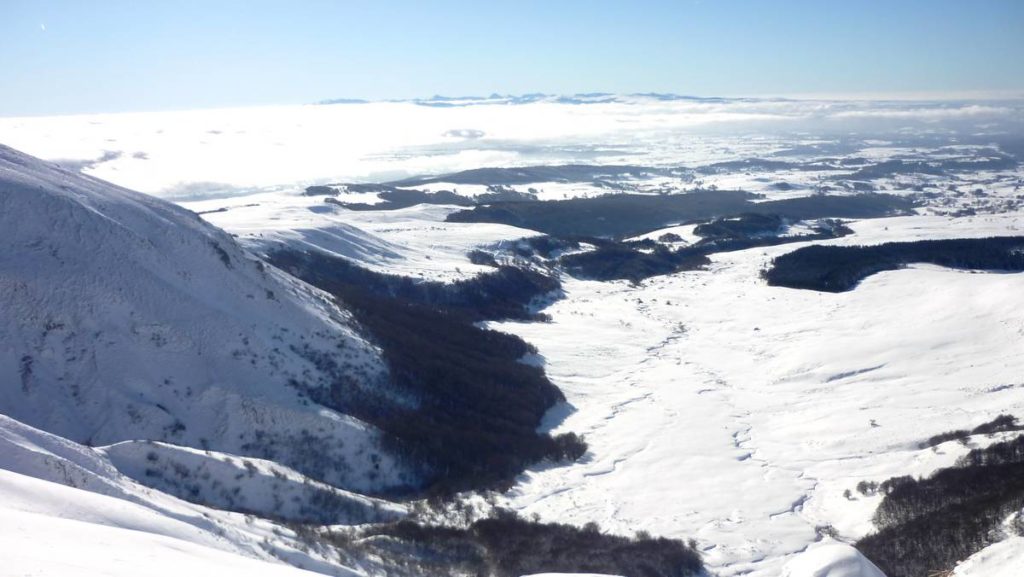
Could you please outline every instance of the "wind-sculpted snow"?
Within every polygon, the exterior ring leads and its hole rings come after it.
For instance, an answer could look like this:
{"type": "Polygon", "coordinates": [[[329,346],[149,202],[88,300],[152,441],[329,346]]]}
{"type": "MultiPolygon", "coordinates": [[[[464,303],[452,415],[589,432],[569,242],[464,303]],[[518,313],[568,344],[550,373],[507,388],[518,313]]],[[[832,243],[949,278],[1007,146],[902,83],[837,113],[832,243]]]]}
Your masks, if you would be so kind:
{"type": "Polygon", "coordinates": [[[72,440],[95,445],[145,439],[275,460],[331,484],[357,490],[380,490],[403,484],[403,471],[377,447],[377,433],[364,423],[310,403],[296,387],[342,386],[384,396],[389,379],[376,350],[352,328],[350,318],[323,294],[261,263],[224,234],[185,209],[44,163],[4,147],[0,150],[0,275],[0,412],[72,440]]]}

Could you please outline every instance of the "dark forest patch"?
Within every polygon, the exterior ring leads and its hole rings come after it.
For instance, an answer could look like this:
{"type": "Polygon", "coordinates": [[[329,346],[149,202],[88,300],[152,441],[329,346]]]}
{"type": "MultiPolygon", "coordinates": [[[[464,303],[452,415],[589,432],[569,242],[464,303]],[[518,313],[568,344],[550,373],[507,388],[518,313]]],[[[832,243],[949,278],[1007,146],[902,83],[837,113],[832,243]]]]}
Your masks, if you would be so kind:
{"type": "Polygon", "coordinates": [[[561,237],[584,236],[618,238],[633,236],[675,224],[702,221],[739,214],[771,214],[780,215],[793,221],[823,218],[873,218],[904,213],[914,206],[912,200],[887,194],[862,194],[843,196],[815,196],[753,203],[760,197],[743,191],[695,191],[683,194],[659,195],[615,194],[586,198],[539,202],[495,203],[453,213],[447,217],[449,222],[489,222],[511,225],[561,237]]]}
{"type": "Polygon", "coordinates": [[[451,214],[447,219],[452,222],[490,222],[511,225],[562,237],[582,236],[611,237],[619,238],[649,231],[677,222],[708,219],[717,215],[741,212],[753,195],[738,191],[704,192],[675,195],[653,195],[617,194],[586,198],[528,203],[497,203],[451,214]]]}
{"type": "Polygon", "coordinates": [[[588,182],[613,178],[626,178],[643,175],[658,175],[671,174],[669,170],[631,165],[589,165],[575,164],[570,165],[536,166],[508,168],[479,168],[437,176],[411,178],[391,183],[392,185],[414,187],[426,184],[439,183],[490,185],[514,185],[550,182],[588,182]]]}
{"type": "Polygon", "coordinates": [[[941,175],[953,172],[990,170],[1008,170],[1017,166],[1017,161],[1010,156],[1002,154],[995,154],[991,157],[982,159],[966,158],[923,160],[893,159],[862,167],[852,173],[832,177],[837,180],[868,180],[914,174],[933,175],[941,175]]]}
{"type": "Polygon", "coordinates": [[[997,443],[986,448],[973,450],[953,467],[942,469],[926,478],[897,477],[882,483],[879,488],[886,495],[873,518],[879,531],[860,540],[857,547],[890,577],[915,577],[952,569],[958,562],[1003,538],[1000,527],[1008,517],[1024,508],[1024,436],[1013,440],[997,443]]]}
{"type": "Polygon", "coordinates": [[[463,283],[425,283],[364,270],[344,260],[323,254],[282,250],[267,256],[271,263],[338,297],[382,350],[394,385],[401,395],[414,401],[412,405],[385,401],[358,390],[343,379],[328,387],[299,387],[316,402],[367,421],[384,431],[387,449],[424,471],[425,482],[413,491],[446,495],[462,490],[505,487],[528,466],[545,459],[554,461],[575,460],[587,450],[584,442],[573,434],[554,437],[536,432],[547,409],[565,399],[540,368],[519,361],[535,349],[517,337],[477,327],[474,322],[487,318],[531,318],[526,306],[535,298],[558,288],[557,281],[533,272],[506,267],[463,283]]]}
{"type": "Polygon", "coordinates": [[[992,237],[975,239],[930,240],[889,243],[873,246],[809,246],[775,258],[770,268],[762,273],[769,285],[828,292],[841,292],[853,289],[861,280],[879,272],[899,269],[914,263],[924,263],[959,269],[1018,272],[1024,271],[1024,237],[992,237]]]}
{"type": "MultiPolygon", "coordinates": [[[[495,271],[479,275],[471,279],[449,283],[424,281],[414,278],[371,271],[342,258],[334,257],[322,252],[281,249],[269,251],[267,258],[272,264],[317,287],[332,293],[355,287],[372,295],[425,306],[458,314],[474,321],[506,319],[528,320],[534,317],[527,307],[535,300],[560,290],[561,286],[557,279],[530,269],[508,266],[496,266],[495,271]]],[[[476,256],[478,260],[485,258],[486,252],[476,256]]]]}
{"type": "Polygon", "coordinates": [[[775,214],[760,214],[754,213],[726,219],[718,219],[696,226],[694,233],[703,237],[700,241],[683,250],[705,255],[792,243],[831,239],[853,234],[852,230],[841,221],[833,219],[821,219],[806,223],[810,229],[810,233],[785,235],[790,223],[788,218],[775,214]]]}
{"type": "Polygon", "coordinates": [[[565,271],[575,276],[603,281],[612,280],[628,280],[635,283],[650,277],[690,270],[695,270],[710,264],[710,260],[704,255],[691,253],[686,249],[672,250],[661,245],[649,252],[642,251],[622,243],[613,243],[590,251],[564,256],[560,261],[565,271]]]}
{"type": "Polygon", "coordinates": [[[989,435],[996,433],[1017,431],[1024,430],[1024,426],[1018,424],[1016,418],[1010,415],[1001,415],[990,421],[978,426],[970,430],[963,429],[950,431],[934,435],[924,442],[920,443],[919,448],[925,448],[934,447],[946,442],[955,440],[966,442],[971,436],[980,434],[989,435]]]}
{"type": "Polygon", "coordinates": [[[745,213],[732,218],[720,218],[695,226],[693,233],[703,238],[745,238],[769,235],[778,235],[787,224],[786,219],[779,215],[773,214],[745,213]]]}
{"type": "Polygon", "coordinates": [[[811,162],[794,162],[771,159],[753,158],[719,162],[703,166],[696,169],[697,173],[706,174],[759,171],[774,172],[790,170],[817,171],[835,170],[835,165],[821,161],[811,162]]]}
{"type": "Polygon", "coordinates": [[[325,202],[341,206],[350,210],[361,211],[394,210],[422,204],[451,205],[468,207],[476,204],[472,199],[456,194],[451,191],[443,191],[430,192],[421,190],[401,189],[386,185],[376,185],[346,184],[335,187],[327,186],[314,186],[306,188],[306,194],[311,196],[326,195],[325,202]],[[348,193],[376,193],[380,203],[368,203],[348,202],[338,188],[342,188],[348,193]]]}
{"type": "Polygon", "coordinates": [[[513,577],[543,573],[595,573],[636,577],[688,577],[702,574],[703,562],[692,546],[677,540],[640,535],[633,537],[602,534],[594,523],[581,528],[563,524],[543,523],[525,520],[508,511],[500,510],[495,515],[475,522],[464,528],[425,525],[408,520],[366,528],[354,536],[333,534],[335,545],[346,550],[357,547],[394,558],[396,551],[410,560],[408,568],[422,574],[445,575],[457,570],[464,574],[485,577],[513,577]]]}
{"type": "Polygon", "coordinates": [[[695,233],[706,237],[691,245],[673,249],[652,240],[621,242],[598,239],[588,239],[597,247],[591,251],[566,255],[558,261],[565,271],[575,276],[597,280],[628,280],[635,283],[650,277],[703,268],[711,262],[708,256],[713,254],[788,243],[836,238],[853,232],[839,221],[824,219],[813,224],[809,234],[781,236],[787,225],[787,220],[778,215],[765,215],[753,214],[731,219],[718,219],[696,226],[695,233]]]}

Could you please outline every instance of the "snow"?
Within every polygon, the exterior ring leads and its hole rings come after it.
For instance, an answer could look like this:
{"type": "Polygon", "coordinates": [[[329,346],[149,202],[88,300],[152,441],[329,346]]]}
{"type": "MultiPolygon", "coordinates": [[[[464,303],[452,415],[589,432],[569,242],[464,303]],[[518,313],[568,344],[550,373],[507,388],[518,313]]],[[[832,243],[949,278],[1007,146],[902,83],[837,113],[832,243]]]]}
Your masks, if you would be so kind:
{"type": "MultiPolygon", "coordinates": [[[[594,520],[608,531],[696,538],[710,567],[719,575],[775,576],[821,539],[821,528],[832,527],[844,541],[855,541],[874,529],[870,518],[881,497],[858,493],[856,484],[901,475],[925,475],[952,464],[970,448],[954,442],[923,450],[918,443],[944,430],[973,427],[1002,413],[1019,413],[1024,401],[1018,377],[1024,364],[1018,353],[1024,318],[1017,301],[1024,282],[1020,275],[978,274],[922,265],[872,276],[853,292],[834,295],[765,286],[758,273],[772,257],[807,244],[794,244],[715,255],[710,269],[652,278],[638,286],[563,279],[566,297],[547,308],[551,323],[490,323],[535,345],[552,381],[566,393],[568,403],[553,410],[547,422],[558,431],[584,434],[591,450],[577,465],[530,470],[506,496],[508,505],[544,520],[581,524],[594,520]]],[[[330,212],[331,227],[351,226],[353,245],[371,247],[386,241],[402,258],[382,262],[369,249],[334,251],[380,271],[393,264],[404,273],[444,279],[475,272],[461,256],[472,247],[531,234],[520,229],[475,229],[442,220],[452,207],[421,206],[394,212],[330,212]],[[429,247],[433,260],[417,256],[416,247],[429,247]]],[[[1021,234],[1024,214],[1012,212],[959,218],[928,214],[849,222],[856,233],[828,244],[868,244],[906,240],[1021,234]]],[[[277,242],[295,242],[277,235],[309,225],[270,216],[287,213],[297,197],[271,193],[276,209],[214,212],[203,215],[258,248],[267,237],[277,242]]],[[[692,224],[650,232],[644,238],[674,232],[693,241],[692,224]]],[[[202,202],[206,206],[250,203],[244,198],[202,202]]],[[[976,438],[970,446],[983,446],[994,439],[976,438]]]]}
{"type": "MultiPolygon", "coordinates": [[[[870,517],[878,501],[856,493],[859,480],[881,481],[900,474],[923,475],[952,464],[967,449],[954,444],[923,450],[917,444],[940,431],[977,426],[1001,413],[1021,413],[1024,390],[1002,387],[1018,383],[1024,364],[1018,350],[1024,322],[1018,299],[1024,286],[1022,275],[976,274],[925,266],[874,275],[850,293],[826,294],[766,286],[757,273],[772,256],[795,249],[798,244],[715,255],[711,269],[653,278],[639,286],[566,280],[566,298],[546,309],[553,322],[492,324],[536,345],[550,377],[565,393],[571,408],[555,431],[583,433],[591,449],[575,466],[530,471],[507,496],[511,505],[527,515],[580,524],[594,520],[607,530],[629,534],[638,530],[680,538],[697,537],[708,563],[721,574],[776,575],[784,561],[817,540],[817,526],[832,525],[844,539],[857,539],[871,530],[870,517]]],[[[857,234],[830,242],[853,244],[912,239],[1009,234],[1021,225],[1021,215],[968,219],[908,217],[851,223],[857,234]]]]}
{"type": "MultiPolygon", "coordinates": [[[[1017,296],[1024,287],[1021,275],[977,274],[922,265],[872,276],[853,292],[834,295],[765,286],[758,273],[771,258],[807,243],[794,244],[715,255],[710,269],[652,278],[638,286],[563,279],[566,297],[547,308],[551,323],[490,323],[536,345],[549,376],[566,394],[569,403],[552,411],[548,422],[558,432],[572,431],[585,435],[591,450],[576,466],[530,470],[506,496],[508,505],[546,520],[577,524],[596,521],[606,530],[629,535],[641,529],[657,535],[697,539],[710,566],[720,575],[772,576],[821,539],[819,528],[831,526],[843,540],[854,541],[873,530],[871,516],[881,497],[858,493],[856,483],[907,474],[924,475],[951,465],[970,448],[954,442],[923,450],[918,443],[942,431],[973,426],[1024,406],[1024,392],[1017,386],[1024,362],[1016,352],[1024,323],[1017,296]]],[[[255,248],[288,240],[289,230],[347,228],[357,248],[386,243],[401,257],[381,262],[371,249],[332,251],[381,271],[393,264],[405,273],[444,279],[474,272],[462,256],[473,247],[531,234],[525,230],[442,222],[452,208],[429,206],[382,212],[331,211],[329,225],[288,220],[291,208],[309,201],[293,195],[268,194],[258,207],[204,214],[255,248]],[[432,260],[416,255],[420,247],[428,247],[432,260]]],[[[856,233],[828,244],[867,244],[905,240],[1020,234],[1024,215],[1015,213],[958,218],[926,214],[849,222],[856,233]]],[[[251,198],[202,201],[202,206],[245,206],[251,198]]],[[[645,238],[673,231],[693,240],[692,224],[650,232],[645,238]]],[[[975,438],[970,446],[982,446],[996,439],[975,438]]]]}
{"type": "Polygon", "coordinates": [[[321,524],[358,524],[396,520],[405,514],[404,508],[386,501],[366,497],[313,480],[292,469],[267,460],[249,458],[149,441],[127,441],[99,449],[120,472],[140,482],[181,498],[225,510],[244,512],[256,511],[291,521],[321,524]]]}
{"type": "Polygon", "coordinates": [[[315,249],[359,262],[361,266],[380,272],[441,281],[451,281],[468,278],[493,269],[470,263],[466,255],[471,249],[505,240],[534,236],[536,232],[505,225],[481,223],[445,223],[446,216],[462,207],[421,205],[391,211],[352,211],[323,202],[323,197],[271,193],[251,196],[184,203],[187,208],[203,214],[206,220],[239,236],[239,242],[257,252],[265,252],[281,245],[304,250],[315,249]]]}
{"type": "Polygon", "coordinates": [[[0,539],[4,544],[4,571],[11,575],[74,575],[80,577],[135,577],[145,567],[145,574],[155,577],[175,577],[185,574],[244,574],[259,577],[294,577],[320,575],[293,567],[245,558],[177,539],[119,527],[101,526],[76,520],[5,510],[3,516],[4,522],[0,528],[0,539]]]}
{"type": "Polygon", "coordinates": [[[851,546],[833,541],[815,545],[806,552],[787,564],[783,569],[780,577],[886,577],[879,569],[851,546]]]}
{"type": "MultiPolygon", "coordinates": [[[[89,174],[180,201],[190,212],[0,148],[0,262],[0,414],[0,542],[16,545],[11,567],[22,573],[128,574],[132,565],[200,572],[290,572],[274,558],[343,576],[363,570],[303,550],[287,529],[266,521],[186,502],[142,484],[187,497],[191,488],[153,480],[151,452],[165,472],[180,464],[203,476],[198,499],[212,505],[295,515],[310,487],[366,510],[398,515],[402,510],[357,494],[399,483],[408,473],[386,458],[381,478],[364,477],[377,433],[359,421],[307,403],[287,381],[297,376],[326,378],[303,351],[346,350],[360,382],[386,396],[386,374],[375,349],[324,295],[271,268],[261,271],[254,254],[282,245],[325,250],[379,271],[443,281],[459,280],[485,271],[465,258],[468,250],[536,234],[509,226],[443,222],[456,207],[423,205],[394,211],[354,212],[299,193],[308,184],[376,180],[473,168],[575,162],[682,167],[680,176],[629,179],[621,184],[642,193],[707,186],[742,188],[776,199],[809,194],[822,185],[849,193],[837,170],[743,170],[704,174],[693,169],[713,162],[772,156],[792,148],[834,145],[836,159],[921,160],[989,154],[976,147],[933,149],[894,142],[924,127],[930,132],[989,124],[1011,132],[1019,126],[1020,102],[1003,105],[746,100],[661,102],[637,97],[576,106],[549,100],[440,108],[405,102],[0,120],[3,141],[89,174]],[[287,457],[311,442],[333,447],[331,471],[287,457]],[[903,133],[856,141],[827,135],[889,126],[896,117],[903,133]],[[255,429],[267,432],[259,448],[243,437],[255,429]],[[57,536],[64,550],[41,546],[57,536]],[[244,504],[226,498],[237,487],[244,504]]],[[[550,412],[544,428],[584,434],[591,450],[578,464],[530,469],[504,497],[505,505],[546,520],[579,524],[595,521],[606,531],[695,538],[713,572],[722,577],[878,577],[881,573],[847,545],[874,530],[871,516],[881,497],[858,493],[857,484],[906,474],[921,476],[950,465],[970,448],[954,442],[923,450],[918,443],[939,432],[976,426],[1002,413],[1024,414],[1022,275],[977,273],[921,265],[871,276],[851,293],[831,294],[767,287],[757,274],[770,260],[802,243],[716,255],[709,269],[653,278],[637,286],[564,279],[565,298],[545,309],[551,323],[490,323],[529,341],[568,402],[550,412]]],[[[904,195],[919,189],[934,195],[915,216],[850,222],[856,234],[826,242],[844,244],[1022,234],[1021,168],[963,172],[951,177],[899,175],[871,179],[870,188],[904,195]]],[[[957,577],[1016,575],[1023,559],[1021,538],[1008,537],[959,564],[957,577]]],[[[592,183],[548,182],[514,186],[552,199],[608,193],[592,183]]],[[[441,182],[423,188],[480,195],[486,188],[441,182]]],[[[643,234],[643,238],[674,232],[693,243],[692,224],[643,234]]],[[[826,152],[782,155],[784,160],[813,160],[826,152]]],[[[996,440],[972,438],[970,447],[996,440]]]]}
{"type": "Polygon", "coordinates": [[[252,570],[258,575],[300,575],[309,573],[281,564],[281,559],[331,575],[353,577],[363,573],[301,549],[291,531],[267,521],[193,505],[142,486],[119,474],[102,453],[0,415],[0,519],[0,541],[3,545],[4,573],[15,575],[136,575],[143,565],[151,575],[169,575],[183,567],[194,567],[202,573],[219,568],[228,571],[252,570]]]}
{"type": "Polygon", "coordinates": [[[951,577],[1018,577],[1024,564],[1024,537],[1014,536],[989,546],[975,554],[957,566],[951,577]]]}
{"type": "Polygon", "coordinates": [[[333,355],[354,384],[387,395],[388,377],[378,352],[353,326],[349,315],[335,306],[326,295],[258,262],[229,236],[183,208],[50,165],[6,148],[0,148],[0,238],[5,249],[0,257],[0,413],[75,441],[100,445],[132,440],[158,440],[253,457],[275,454],[288,466],[340,487],[360,491],[403,483],[404,473],[388,455],[377,449],[377,432],[360,421],[310,403],[290,381],[323,387],[337,377],[316,364],[319,355],[333,355]],[[324,449],[314,461],[303,457],[305,445],[319,441],[324,449]],[[379,476],[368,475],[375,455],[383,458],[379,476]]]}

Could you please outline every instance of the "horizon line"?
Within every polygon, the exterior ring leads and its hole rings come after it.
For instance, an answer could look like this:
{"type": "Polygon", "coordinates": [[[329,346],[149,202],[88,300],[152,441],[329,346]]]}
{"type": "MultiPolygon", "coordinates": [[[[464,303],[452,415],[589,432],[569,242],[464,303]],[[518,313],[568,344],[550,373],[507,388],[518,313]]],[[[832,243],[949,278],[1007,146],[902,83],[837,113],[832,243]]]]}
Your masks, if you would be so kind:
{"type": "Polygon", "coordinates": [[[683,94],[672,92],[588,92],[564,93],[529,92],[519,94],[494,92],[488,95],[461,95],[457,96],[437,94],[426,97],[396,98],[375,98],[341,97],[321,99],[317,101],[238,104],[130,110],[29,114],[7,114],[0,111],[0,119],[69,117],[74,116],[99,116],[129,114],[146,114],[247,109],[370,104],[412,104],[438,107],[484,105],[501,103],[511,105],[521,105],[544,102],[569,105],[612,103],[621,98],[649,98],[665,101],[723,101],[864,102],[944,103],[955,102],[992,102],[1024,100],[1024,89],[938,91],[908,91],[814,92],[708,95],[683,94]],[[605,99],[589,101],[583,99],[605,99]]]}

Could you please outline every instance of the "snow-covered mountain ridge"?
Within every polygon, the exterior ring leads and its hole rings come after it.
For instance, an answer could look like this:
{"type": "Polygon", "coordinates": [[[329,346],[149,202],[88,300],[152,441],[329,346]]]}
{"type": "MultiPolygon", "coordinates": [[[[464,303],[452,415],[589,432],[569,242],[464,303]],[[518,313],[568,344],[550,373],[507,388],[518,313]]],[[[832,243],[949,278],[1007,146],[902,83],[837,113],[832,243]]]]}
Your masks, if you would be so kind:
{"type": "Polygon", "coordinates": [[[309,387],[346,385],[384,394],[389,380],[377,350],[358,333],[348,316],[323,294],[258,261],[226,235],[183,208],[42,162],[7,148],[0,148],[0,236],[6,249],[0,259],[0,413],[78,442],[98,445],[137,440],[151,440],[275,460],[334,485],[357,490],[379,490],[402,482],[402,471],[377,446],[377,432],[357,420],[312,404],[293,384],[309,387]]]}

